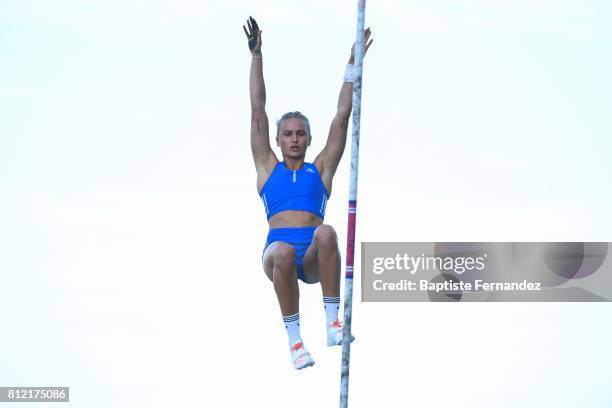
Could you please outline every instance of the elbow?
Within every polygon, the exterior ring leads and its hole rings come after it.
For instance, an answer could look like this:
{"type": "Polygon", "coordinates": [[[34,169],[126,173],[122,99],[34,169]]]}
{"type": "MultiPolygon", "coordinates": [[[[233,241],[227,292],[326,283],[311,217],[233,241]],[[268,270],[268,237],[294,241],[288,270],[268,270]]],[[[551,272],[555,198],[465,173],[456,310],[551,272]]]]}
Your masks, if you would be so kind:
{"type": "Polygon", "coordinates": [[[251,114],[251,119],[253,123],[258,122],[258,121],[264,119],[262,118],[266,118],[266,114],[265,110],[263,106],[262,106],[258,108],[252,107],[251,114]]]}
{"type": "Polygon", "coordinates": [[[261,102],[262,103],[251,103],[251,110],[253,114],[265,112],[265,103],[261,102]]]}
{"type": "Polygon", "coordinates": [[[250,102],[252,111],[263,111],[265,108],[266,101],[266,97],[265,92],[259,92],[251,90],[250,97],[250,102]]]}
{"type": "Polygon", "coordinates": [[[350,117],[351,113],[351,107],[349,106],[339,106],[337,111],[336,116],[341,119],[346,120],[350,117]]]}

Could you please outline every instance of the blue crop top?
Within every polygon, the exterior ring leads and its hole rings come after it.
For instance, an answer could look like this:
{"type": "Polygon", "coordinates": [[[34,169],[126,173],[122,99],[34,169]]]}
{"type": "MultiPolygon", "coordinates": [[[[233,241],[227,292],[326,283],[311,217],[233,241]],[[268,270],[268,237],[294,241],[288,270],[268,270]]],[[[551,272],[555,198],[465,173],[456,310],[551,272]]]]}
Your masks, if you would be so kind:
{"type": "Polygon", "coordinates": [[[276,166],[261,190],[260,196],[263,202],[267,215],[268,220],[274,215],[280,212],[288,210],[298,210],[310,212],[323,219],[327,202],[329,196],[316,166],[311,163],[305,163],[301,169],[297,170],[293,170],[286,168],[284,162],[279,162],[276,166]]]}

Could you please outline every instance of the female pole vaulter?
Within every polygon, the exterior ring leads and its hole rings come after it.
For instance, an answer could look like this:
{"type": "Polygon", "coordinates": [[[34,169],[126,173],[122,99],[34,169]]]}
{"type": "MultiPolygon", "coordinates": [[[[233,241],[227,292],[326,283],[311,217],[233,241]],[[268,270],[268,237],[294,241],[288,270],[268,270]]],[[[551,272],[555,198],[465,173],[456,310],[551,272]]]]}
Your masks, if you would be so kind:
{"type": "MultiPolygon", "coordinates": [[[[265,110],[266,94],[264,81],[261,31],[254,19],[250,17],[244,30],[252,56],[250,71],[251,133],[251,147],[257,175],[257,189],[265,209],[269,225],[269,230],[262,257],[263,268],[274,287],[288,335],[292,363],[297,370],[313,365],[315,361],[305,347],[300,334],[299,301],[298,279],[310,284],[320,282],[327,323],[327,346],[342,345],[343,324],[338,319],[341,264],[336,232],[331,226],[323,223],[326,205],[332,191],[332,181],[345,147],[349,120],[352,108],[352,91],[354,52],[353,44],[339,96],[337,110],[330,127],[326,145],[312,163],[305,162],[306,151],[311,141],[310,125],[307,117],[298,111],[285,113],[277,123],[276,143],[280,148],[283,161],[279,161],[270,144],[268,118],[265,110]]],[[[365,52],[371,44],[370,29],[366,29],[364,35],[365,52]]]]}

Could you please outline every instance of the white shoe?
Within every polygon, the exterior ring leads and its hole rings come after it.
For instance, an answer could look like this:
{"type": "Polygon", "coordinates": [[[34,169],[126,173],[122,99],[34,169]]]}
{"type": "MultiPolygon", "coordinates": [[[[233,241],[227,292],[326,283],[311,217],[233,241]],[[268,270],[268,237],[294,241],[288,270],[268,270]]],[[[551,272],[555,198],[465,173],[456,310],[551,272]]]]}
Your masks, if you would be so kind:
{"type": "MultiPolygon", "coordinates": [[[[343,323],[339,320],[334,320],[330,322],[327,328],[327,345],[330,346],[341,345],[343,337],[343,323]]],[[[355,337],[351,335],[351,342],[355,340],[355,337]]]]}
{"type": "Polygon", "coordinates": [[[292,362],[296,370],[302,369],[314,365],[314,361],[312,357],[308,351],[303,344],[304,343],[300,340],[295,343],[290,347],[292,362]]]}

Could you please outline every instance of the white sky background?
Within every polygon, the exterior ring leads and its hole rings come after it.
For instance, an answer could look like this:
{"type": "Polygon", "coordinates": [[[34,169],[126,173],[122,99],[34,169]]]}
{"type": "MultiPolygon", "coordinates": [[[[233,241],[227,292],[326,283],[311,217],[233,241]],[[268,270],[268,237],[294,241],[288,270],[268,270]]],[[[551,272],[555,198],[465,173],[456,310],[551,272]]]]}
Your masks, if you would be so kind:
{"type": "MultiPolygon", "coordinates": [[[[72,406],[241,406],[264,403],[276,407],[295,399],[294,407],[337,405],[340,351],[324,348],[323,315],[319,288],[305,287],[302,296],[303,335],[318,364],[303,373],[292,372],[277,304],[259,263],[267,226],[263,207],[256,192],[249,146],[248,74],[250,59],[241,26],[250,14],[257,18],[263,30],[267,109],[272,123],[286,111],[299,109],[309,116],[314,136],[310,160],[323,146],[354,35],[355,5],[351,2],[54,1],[0,1],[0,371],[0,385],[70,385],[72,406]]],[[[610,143],[612,100],[612,7],[607,1],[501,1],[369,2],[366,17],[376,39],[365,60],[357,241],[565,241],[594,240],[611,241],[610,143]]],[[[609,305],[534,304],[460,305],[356,303],[351,373],[351,406],[493,406],[609,406],[612,331],[609,305]]],[[[344,253],[350,146],[337,174],[326,220],[337,228],[344,253]]]]}

